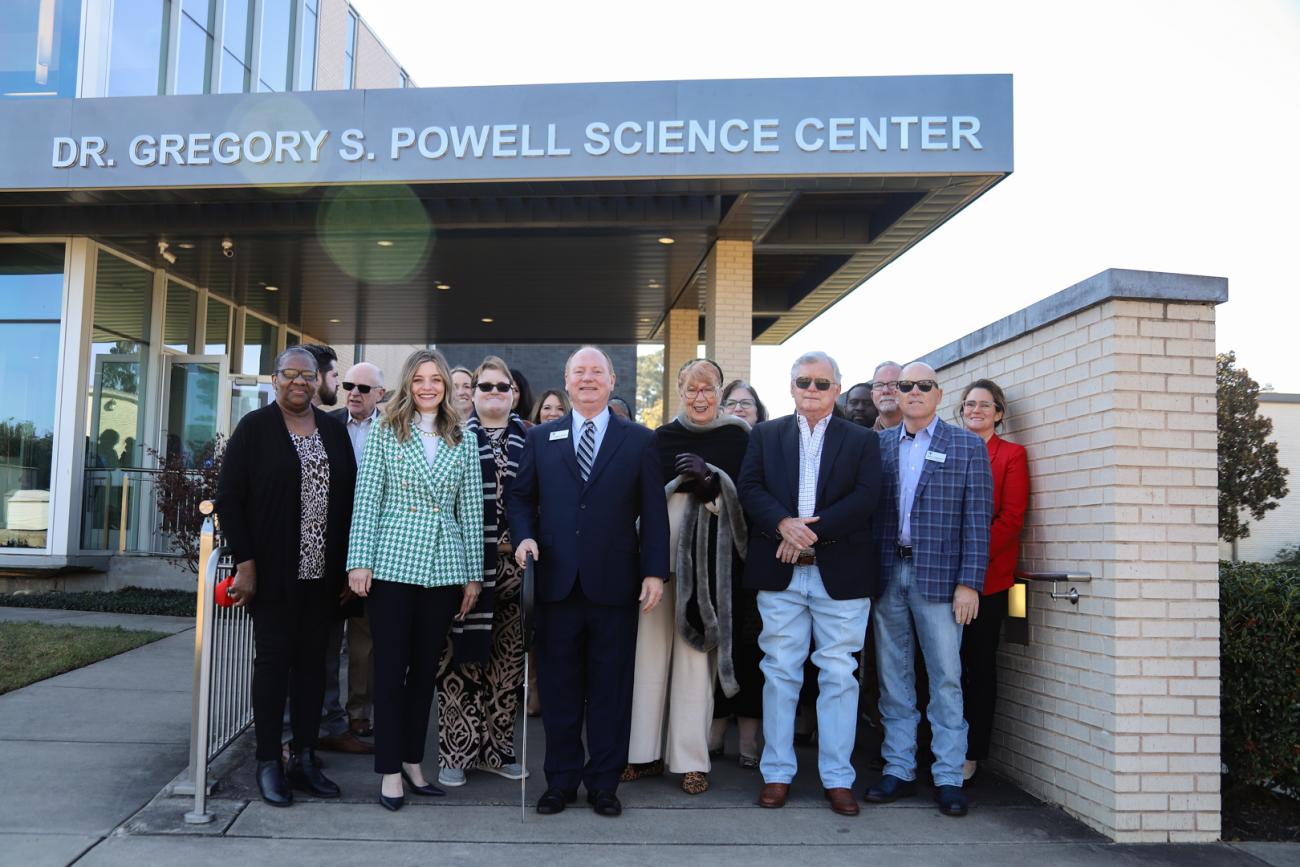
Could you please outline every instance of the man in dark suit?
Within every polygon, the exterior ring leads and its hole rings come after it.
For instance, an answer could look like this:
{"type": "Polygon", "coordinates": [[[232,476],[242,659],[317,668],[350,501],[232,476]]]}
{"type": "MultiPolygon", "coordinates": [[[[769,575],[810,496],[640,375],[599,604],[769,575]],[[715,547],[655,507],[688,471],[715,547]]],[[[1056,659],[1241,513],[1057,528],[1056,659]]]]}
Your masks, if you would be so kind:
{"type": "Polygon", "coordinates": [[[881,566],[885,586],[875,608],[873,623],[881,694],[880,709],[885,732],[883,747],[884,775],[864,796],[869,803],[887,803],[915,793],[918,714],[913,643],[919,643],[929,680],[928,716],[932,730],[932,777],[940,810],[947,815],[962,816],[968,811],[962,788],[968,729],[963,714],[960,649],[964,627],[976,617],[987,566],[992,508],[992,480],[987,447],[978,435],[943,422],[936,413],[943,394],[933,368],[917,361],[905,366],[897,383],[903,424],[880,435],[885,480],[879,529],[881,566]]]}
{"type": "Polygon", "coordinates": [[[650,431],[611,413],[607,404],[616,379],[609,356],[596,347],[581,347],[565,364],[565,383],[574,409],[564,417],[529,430],[515,479],[507,497],[507,512],[519,564],[531,553],[536,560],[536,633],[540,691],[545,696],[542,714],[547,743],[545,765],[548,787],[536,805],[539,813],[556,814],[575,799],[579,782],[585,785],[588,801],[599,815],[621,815],[616,789],[628,752],[638,608],[649,612],[659,602],[668,570],[668,520],[659,460],[650,431]]]}
{"type": "Polygon", "coordinates": [[[878,434],[831,413],[840,390],[840,372],[833,358],[817,351],[798,358],[791,372],[791,391],[797,413],[758,426],[752,435],[737,489],[752,526],[743,584],[758,591],[758,604],[764,625],[758,642],[764,653],[763,725],[765,745],[760,765],[765,784],[757,802],[763,807],[783,807],[797,766],[793,746],[795,712],[811,638],[815,647],[811,657],[818,670],[819,775],[833,811],[852,816],[859,811],[851,790],[855,776],[850,761],[856,730],[858,688],[854,656],[863,646],[872,596],[876,590],[878,567],[872,524],[882,482],[878,434]]]}

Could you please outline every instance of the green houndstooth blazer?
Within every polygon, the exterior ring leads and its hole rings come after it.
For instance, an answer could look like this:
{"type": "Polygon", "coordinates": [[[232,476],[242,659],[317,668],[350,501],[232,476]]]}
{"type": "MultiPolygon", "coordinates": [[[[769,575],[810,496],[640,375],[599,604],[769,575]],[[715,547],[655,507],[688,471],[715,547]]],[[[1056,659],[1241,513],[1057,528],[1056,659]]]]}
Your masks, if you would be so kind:
{"type": "Polygon", "coordinates": [[[400,442],[385,421],[377,422],[366,443],[356,487],[347,561],[347,569],[370,568],[374,579],[431,587],[459,585],[482,580],[484,551],[483,530],[484,490],[476,438],[463,433],[461,442],[453,447],[441,441],[432,468],[427,461],[418,433],[413,431],[405,443],[400,442]]]}

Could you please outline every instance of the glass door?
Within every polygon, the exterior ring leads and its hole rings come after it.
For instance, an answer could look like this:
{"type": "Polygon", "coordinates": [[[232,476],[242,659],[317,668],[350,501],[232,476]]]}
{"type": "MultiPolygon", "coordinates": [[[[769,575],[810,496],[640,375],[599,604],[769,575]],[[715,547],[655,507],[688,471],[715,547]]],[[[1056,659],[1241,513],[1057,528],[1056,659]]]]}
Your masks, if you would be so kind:
{"type": "Polygon", "coordinates": [[[223,392],[222,384],[228,377],[228,360],[226,356],[182,355],[165,355],[164,360],[164,391],[161,435],[162,455],[169,463],[178,458],[182,468],[200,470],[212,460],[215,451],[217,435],[227,432],[229,405],[221,399],[223,392]]]}

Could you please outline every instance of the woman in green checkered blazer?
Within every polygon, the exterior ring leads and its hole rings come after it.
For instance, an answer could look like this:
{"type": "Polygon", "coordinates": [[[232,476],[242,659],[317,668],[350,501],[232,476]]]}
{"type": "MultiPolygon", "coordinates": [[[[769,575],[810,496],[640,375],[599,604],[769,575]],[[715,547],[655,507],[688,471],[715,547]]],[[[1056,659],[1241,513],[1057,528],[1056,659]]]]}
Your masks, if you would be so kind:
{"type": "Polygon", "coordinates": [[[445,358],[434,350],[419,350],[406,359],[397,393],[386,406],[383,420],[368,437],[358,475],[348,552],[349,585],[358,596],[368,597],[367,612],[373,635],[375,771],[382,775],[380,801],[389,810],[398,810],[404,802],[403,778],[419,795],[443,795],[443,790],[427,783],[421,770],[439,656],[454,622],[475,607],[482,586],[484,489],[476,439],[463,435],[459,416],[448,399],[452,380],[445,358]]]}

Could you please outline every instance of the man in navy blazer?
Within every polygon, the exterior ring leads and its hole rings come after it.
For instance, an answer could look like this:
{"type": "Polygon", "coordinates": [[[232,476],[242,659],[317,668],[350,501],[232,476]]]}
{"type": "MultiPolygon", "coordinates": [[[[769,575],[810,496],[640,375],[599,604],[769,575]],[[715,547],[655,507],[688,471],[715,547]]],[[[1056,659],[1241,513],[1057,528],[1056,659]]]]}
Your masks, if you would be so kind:
{"type": "Polygon", "coordinates": [[[992,508],[992,477],[987,447],[979,436],[943,422],[936,413],[942,396],[934,369],[916,361],[903,369],[898,385],[904,423],[880,435],[885,480],[879,529],[884,590],[876,604],[873,621],[881,697],[880,711],[885,733],[882,749],[884,776],[865,793],[868,802],[885,803],[914,794],[918,722],[913,651],[914,639],[920,645],[930,685],[928,713],[932,728],[932,776],[941,812],[960,817],[968,810],[962,789],[968,730],[963,711],[960,650],[963,628],[976,617],[987,564],[992,508]]]}
{"type": "Polygon", "coordinates": [[[599,815],[621,815],[616,789],[628,754],[638,607],[648,612],[658,604],[669,569],[667,511],[661,470],[651,431],[615,415],[607,407],[616,378],[608,355],[596,347],[581,347],[565,364],[565,383],[574,409],[562,418],[530,429],[507,500],[507,512],[519,564],[531,553],[536,559],[536,634],[540,690],[545,697],[542,714],[547,743],[545,765],[548,787],[536,805],[538,813],[556,814],[575,799],[579,782],[586,787],[588,801],[599,815]]]}
{"type": "Polygon", "coordinates": [[[878,434],[832,414],[841,379],[837,363],[823,352],[811,352],[797,359],[791,373],[791,390],[797,413],[760,425],[753,431],[738,483],[738,494],[752,525],[743,583],[756,590],[763,623],[759,644],[764,653],[763,725],[765,744],[760,766],[765,784],[757,803],[772,808],[783,806],[797,766],[793,746],[795,710],[811,639],[815,647],[811,658],[818,668],[819,771],[827,799],[835,812],[854,816],[859,811],[852,793],[854,773],[850,760],[856,732],[858,693],[854,656],[862,647],[878,575],[878,556],[871,522],[879,501],[881,474],[878,434]]]}

